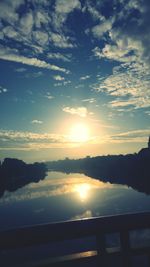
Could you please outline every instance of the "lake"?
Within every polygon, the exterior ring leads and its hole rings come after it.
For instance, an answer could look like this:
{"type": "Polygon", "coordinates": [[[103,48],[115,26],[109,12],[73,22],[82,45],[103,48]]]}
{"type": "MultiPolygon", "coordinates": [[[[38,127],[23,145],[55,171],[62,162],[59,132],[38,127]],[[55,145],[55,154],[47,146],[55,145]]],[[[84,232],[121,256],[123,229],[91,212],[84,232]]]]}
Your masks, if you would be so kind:
{"type": "MultiPolygon", "coordinates": [[[[13,192],[5,191],[4,195],[0,198],[0,231],[31,225],[34,225],[44,223],[48,223],[86,218],[108,215],[130,213],[137,212],[150,211],[150,197],[144,193],[138,192],[127,186],[107,183],[88,177],[83,174],[68,174],[57,172],[49,172],[45,179],[35,183],[31,183],[13,192]]],[[[32,264],[42,262],[48,260],[49,258],[76,252],[76,250],[82,251],[95,250],[96,248],[96,242],[95,237],[90,237],[69,241],[65,241],[57,243],[38,246],[21,249],[17,249],[10,251],[0,251],[0,256],[3,267],[26,267],[32,264]]],[[[140,240],[149,243],[150,239],[150,231],[146,232],[141,232],[140,240]]],[[[142,262],[138,261],[134,266],[145,266],[142,258],[142,262]]],[[[116,239],[109,237],[109,242],[113,245],[116,239]]],[[[136,238],[135,244],[137,242],[137,233],[132,233],[136,238]]]]}
{"type": "Polygon", "coordinates": [[[127,186],[116,184],[104,183],[98,180],[88,177],[83,174],[68,174],[57,172],[49,172],[45,179],[40,181],[37,183],[31,183],[13,192],[5,192],[3,196],[0,199],[0,230],[4,230],[12,228],[16,228],[29,225],[33,225],[41,223],[47,223],[93,217],[108,215],[138,212],[150,211],[150,195],[146,195],[145,193],[138,192],[127,186]]]}

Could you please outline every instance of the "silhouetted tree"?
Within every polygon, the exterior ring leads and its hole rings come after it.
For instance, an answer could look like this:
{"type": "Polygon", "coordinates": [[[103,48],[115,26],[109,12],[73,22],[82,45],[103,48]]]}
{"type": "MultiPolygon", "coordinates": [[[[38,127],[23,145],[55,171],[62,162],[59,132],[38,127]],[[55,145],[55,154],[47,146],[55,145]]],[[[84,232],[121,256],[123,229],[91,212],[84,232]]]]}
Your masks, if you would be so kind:
{"type": "Polygon", "coordinates": [[[5,158],[3,162],[0,165],[0,196],[2,196],[5,190],[10,191],[14,191],[21,187],[22,187],[27,184],[33,182],[37,182],[42,179],[44,179],[46,175],[47,169],[46,165],[43,163],[38,163],[38,162],[31,164],[27,164],[23,161],[18,159],[6,158],[5,158]]]}

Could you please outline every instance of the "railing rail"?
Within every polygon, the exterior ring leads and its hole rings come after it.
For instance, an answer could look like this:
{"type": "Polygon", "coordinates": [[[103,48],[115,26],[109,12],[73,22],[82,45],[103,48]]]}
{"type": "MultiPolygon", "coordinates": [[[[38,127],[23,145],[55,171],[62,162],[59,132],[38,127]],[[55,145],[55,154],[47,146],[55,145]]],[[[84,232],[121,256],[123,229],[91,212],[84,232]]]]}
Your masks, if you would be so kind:
{"type": "MultiPolygon", "coordinates": [[[[71,221],[62,222],[51,224],[38,225],[34,226],[27,227],[0,232],[0,249],[2,250],[20,248],[26,247],[28,246],[39,245],[57,241],[61,241],[65,240],[74,239],[91,236],[96,236],[97,244],[97,248],[98,258],[101,258],[101,261],[105,262],[105,260],[107,253],[105,243],[105,234],[114,233],[120,233],[120,252],[122,256],[123,260],[123,266],[130,266],[130,262],[131,254],[136,252],[130,248],[129,231],[134,230],[145,229],[150,229],[150,212],[145,212],[143,213],[128,214],[113,216],[109,216],[94,218],[71,221]]],[[[143,251],[144,254],[147,250],[147,254],[150,253],[150,246],[143,251]]],[[[138,254],[142,253],[142,248],[137,250],[138,254]]]]}

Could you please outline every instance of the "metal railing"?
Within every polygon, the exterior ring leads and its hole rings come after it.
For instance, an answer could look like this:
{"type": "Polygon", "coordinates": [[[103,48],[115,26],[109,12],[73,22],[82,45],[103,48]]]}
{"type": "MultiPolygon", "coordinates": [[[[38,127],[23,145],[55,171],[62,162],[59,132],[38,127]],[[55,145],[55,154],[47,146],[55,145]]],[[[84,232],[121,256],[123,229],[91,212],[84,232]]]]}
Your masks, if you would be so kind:
{"type": "MultiPolygon", "coordinates": [[[[96,245],[97,249],[93,253],[81,254],[77,257],[63,258],[63,257],[50,260],[48,264],[42,265],[38,264],[34,266],[74,266],[73,262],[91,261],[91,259],[95,259],[98,265],[96,266],[108,266],[107,263],[109,256],[113,255],[117,255],[121,258],[122,266],[127,267],[132,266],[132,257],[135,255],[141,255],[139,254],[147,255],[150,265],[150,244],[145,247],[139,247],[137,248],[131,247],[130,236],[130,231],[135,230],[150,229],[150,212],[143,213],[127,214],[121,215],[109,216],[94,218],[71,221],[62,222],[51,224],[38,225],[29,227],[22,228],[0,232],[0,250],[8,250],[12,249],[21,248],[49,243],[86,237],[92,236],[96,236],[96,245]],[[114,233],[119,233],[120,239],[120,248],[108,249],[106,245],[105,238],[106,234],[111,234],[114,233]]],[[[92,267],[96,265],[91,265],[92,267]]]]}

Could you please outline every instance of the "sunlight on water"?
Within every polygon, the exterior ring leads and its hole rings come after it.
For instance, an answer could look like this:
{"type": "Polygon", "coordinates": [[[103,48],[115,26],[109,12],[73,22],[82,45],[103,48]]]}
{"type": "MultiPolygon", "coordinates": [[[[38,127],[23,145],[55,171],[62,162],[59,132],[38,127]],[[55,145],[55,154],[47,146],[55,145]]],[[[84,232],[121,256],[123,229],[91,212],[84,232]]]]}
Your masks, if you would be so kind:
{"type": "Polygon", "coordinates": [[[100,181],[86,176],[82,174],[66,174],[55,172],[48,172],[48,176],[43,180],[42,180],[37,183],[33,183],[29,184],[24,187],[20,188],[14,192],[10,192],[6,191],[3,196],[0,200],[0,204],[12,203],[17,202],[37,199],[37,200],[41,198],[48,198],[53,197],[64,196],[68,194],[77,194],[77,196],[76,200],[85,201],[89,200],[90,199],[92,195],[93,189],[98,189],[100,190],[106,188],[110,188],[114,187],[114,186],[108,183],[104,183],[100,181]]]}
{"type": "Polygon", "coordinates": [[[82,201],[84,201],[88,198],[90,191],[90,186],[91,188],[90,184],[85,183],[83,184],[79,184],[75,185],[75,192],[77,192],[79,197],[82,201]]]}
{"type": "Polygon", "coordinates": [[[19,188],[14,192],[5,191],[3,196],[0,197],[0,229],[4,230],[16,227],[20,227],[26,225],[32,225],[42,223],[49,223],[59,221],[80,219],[120,213],[148,211],[150,206],[150,196],[145,195],[144,193],[140,193],[124,185],[105,183],[97,179],[91,178],[83,174],[77,173],[72,173],[68,174],[56,172],[48,172],[48,173],[45,179],[38,182],[33,182],[19,188]]]}

